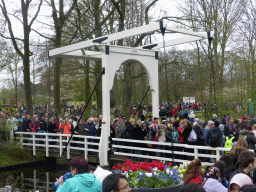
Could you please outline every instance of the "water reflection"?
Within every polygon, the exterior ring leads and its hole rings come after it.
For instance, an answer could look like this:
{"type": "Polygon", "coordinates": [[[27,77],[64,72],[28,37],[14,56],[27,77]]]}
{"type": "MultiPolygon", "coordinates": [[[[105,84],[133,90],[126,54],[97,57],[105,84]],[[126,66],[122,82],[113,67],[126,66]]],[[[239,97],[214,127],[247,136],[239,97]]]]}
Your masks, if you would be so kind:
{"type": "Polygon", "coordinates": [[[0,174],[0,192],[19,192],[25,189],[33,191],[47,192],[51,192],[56,191],[53,189],[53,185],[56,180],[56,178],[61,176],[69,171],[69,167],[65,165],[59,166],[61,165],[51,164],[46,166],[30,167],[26,167],[22,169],[9,171],[7,172],[1,171],[0,174]]]}

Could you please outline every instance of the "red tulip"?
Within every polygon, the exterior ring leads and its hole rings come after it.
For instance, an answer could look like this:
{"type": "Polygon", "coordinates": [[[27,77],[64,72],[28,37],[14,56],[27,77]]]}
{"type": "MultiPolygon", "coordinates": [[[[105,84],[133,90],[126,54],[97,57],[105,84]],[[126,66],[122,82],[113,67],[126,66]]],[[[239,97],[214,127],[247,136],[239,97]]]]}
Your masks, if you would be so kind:
{"type": "Polygon", "coordinates": [[[127,171],[131,170],[129,168],[125,168],[125,171],[129,172],[127,171]]]}
{"type": "Polygon", "coordinates": [[[150,174],[151,173],[151,169],[148,165],[147,170],[150,174]]]}
{"type": "Polygon", "coordinates": [[[121,169],[120,170],[124,167],[122,165],[118,164],[117,167],[117,169],[121,169]]]}

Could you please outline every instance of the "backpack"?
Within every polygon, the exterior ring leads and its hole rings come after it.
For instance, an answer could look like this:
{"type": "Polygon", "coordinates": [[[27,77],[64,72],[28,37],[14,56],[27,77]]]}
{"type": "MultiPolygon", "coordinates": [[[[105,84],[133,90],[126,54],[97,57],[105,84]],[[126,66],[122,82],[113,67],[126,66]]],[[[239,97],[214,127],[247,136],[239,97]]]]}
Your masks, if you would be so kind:
{"type": "MultiPolygon", "coordinates": [[[[233,137],[229,139],[228,135],[227,137],[226,135],[226,139],[225,146],[223,147],[232,149],[233,139],[236,137],[233,137]]],[[[225,151],[225,153],[230,153],[230,151],[225,151]]]]}
{"type": "Polygon", "coordinates": [[[213,147],[218,147],[219,140],[218,135],[219,137],[219,131],[211,131],[211,134],[209,139],[210,141],[210,146],[213,147]]]}
{"type": "Polygon", "coordinates": [[[171,129],[167,129],[165,133],[166,139],[170,141],[172,140],[172,130],[171,129]]]}
{"type": "Polygon", "coordinates": [[[172,139],[174,143],[178,143],[179,141],[179,134],[177,129],[173,129],[175,130],[172,130],[172,139]]]}
{"type": "Polygon", "coordinates": [[[190,143],[195,143],[197,140],[197,135],[195,131],[194,130],[193,128],[189,135],[187,139],[190,143]]]}

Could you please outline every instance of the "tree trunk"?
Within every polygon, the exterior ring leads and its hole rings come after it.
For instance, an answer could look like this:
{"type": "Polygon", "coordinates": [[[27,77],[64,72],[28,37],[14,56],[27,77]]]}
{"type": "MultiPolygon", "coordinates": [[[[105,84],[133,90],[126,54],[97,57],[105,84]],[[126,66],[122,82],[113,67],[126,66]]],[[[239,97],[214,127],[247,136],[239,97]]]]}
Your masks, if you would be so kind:
{"type": "MultiPolygon", "coordinates": [[[[54,65],[54,112],[57,113],[61,113],[60,98],[60,80],[61,72],[62,58],[55,58],[54,65]]],[[[55,27],[56,33],[55,46],[56,48],[61,47],[62,43],[61,44],[62,38],[62,26],[57,26],[55,27]]]]}
{"type": "Polygon", "coordinates": [[[128,119],[130,118],[131,114],[130,104],[132,96],[132,86],[131,79],[132,71],[131,73],[132,67],[132,62],[128,62],[124,63],[124,80],[123,93],[124,97],[123,110],[123,115],[128,119]]]}
{"type": "MultiPolygon", "coordinates": [[[[96,37],[100,37],[101,35],[100,18],[101,11],[100,10],[100,0],[95,0],[93,5],[94,7],[94,14],[95,24],[95,28],[97,28],[96,32],[95,30],[95,35],[96,37]]],[[[98,86],[97,86],[95,91],[96,91],[97,110],[97,114],[100,115],[102,114],[102,78],[101,80],[98,86]]],[[[102,69],[102,62],[100,61],[96,61],[95,64],[94,72],[95,76],[95,82],[97,81],[101,73],[102,69]]]]}
{"type": "MultiPolygon", "coordinates": [[[[86,60],[85,65],[85,105],[86,105],[89,99],[91,92],[89,77],[90,64],[90,60],[86,60]]],[[[91,102],[89,102],[88,106],[85,112],[84,117],[85,123],[87,120],[91,114],[91,102]]]]}

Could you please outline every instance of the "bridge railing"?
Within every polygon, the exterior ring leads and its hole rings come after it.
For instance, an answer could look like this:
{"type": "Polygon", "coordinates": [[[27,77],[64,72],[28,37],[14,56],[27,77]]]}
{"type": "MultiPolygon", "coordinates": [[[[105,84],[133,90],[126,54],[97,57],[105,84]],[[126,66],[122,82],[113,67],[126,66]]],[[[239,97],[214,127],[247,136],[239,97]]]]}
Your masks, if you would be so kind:
{"type": "MultiPolygon", "coordinates": [[[[53,147],[59,149],[59,152],[60,156],[62,155],[63,151],[66,146],[68,141],[71,136],[70,134],[66,134],[46,133],[42,133],[22,132],[15,132],[15,134],[20,136],[18,136],[23,146],[31,146],[33,151],[33,155],[36,155],[36,150],[43,149],[45,149],[46,157],[49,157],[49,153],[53,147]]],[[[84,152],[84,155],[85,159],[88,159],[88,152],[91,153],[99,153],[99,147],[100,137],[91,136],[77,135],[73,135],[73,139],[71,140],[69,145],[67,147],[67,159],[70,159],[71,150],[75,150],[77,151],[84,152]]]]}
{"type": "Polygon", "coordinates": [[[149,159],[160,160],[182,163],[185,162],[189,162],[193,159],[197,159],[201,157],[204,158],[214,158],[218,161],[223,153],[226,151],[230,151],[232,149],[220,147],[213,147],[193,145],[175,143],[165,142],[150,141],[140,140],[125,139],[117,138],[112,138],[113,142],[114,154],[124,156],[149,159]],[[160,153],[161,154],[166,154],[164,155],[168,157],[161,157],[160,153]],[[155,148],[148,147],[148,145],[153,145],[155,148]],[[210,151],[214,151],[213,155],[210,151]],[[142,151],[144,152],[142,155],[142,151]]]}

